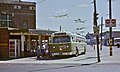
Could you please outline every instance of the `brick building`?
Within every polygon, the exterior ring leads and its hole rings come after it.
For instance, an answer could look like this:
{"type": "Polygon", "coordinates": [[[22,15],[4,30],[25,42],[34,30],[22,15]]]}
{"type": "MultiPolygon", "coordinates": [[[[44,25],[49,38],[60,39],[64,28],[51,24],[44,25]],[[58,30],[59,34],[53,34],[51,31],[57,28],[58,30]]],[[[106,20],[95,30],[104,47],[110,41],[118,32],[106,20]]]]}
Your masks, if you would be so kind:
{"type": "Polygon", "coordinates": [[[0,27],[8,27],[13,28],[28,29],[36,29],[36,3],[34,2],[23,2],[20,0],[0,0],[0,27]]]}
{"type": "Polygon", "coordinates": [[[34,2],[24,2],[20,0],[0,0],[0,60],[18,58],[30,56],[33,56],[35,52],[35,48],[36,48],[38,44],[43,44],[41,43],[46,41],[49,42],[49,38],[53,32],[55,32],[56,31],[46,30],[36,30],[36,3],[34,2]]]}
{"type": "Polygon", "coordinates": [[[0,59],[2,59],[17,58],[22,57],[21,53],[23,49],[21,51],[22,46],[21,48],[21,43],[19,42],[22,42],[24,46],[24,42],[25,41],[21,40],[22,39],[20,34],[26,32],[27,31],[21,31],[21,29],[24,30],[32,29],[36,29],[36,3],[34,2],[24,2],[20,0],[0,0],[0,59]],[[11,30],[16,32],[19,33],[19,35],[10,35],[11,31],[9,31],[9,28],[14,28],[18,30],[19,31],[11,30]]]}

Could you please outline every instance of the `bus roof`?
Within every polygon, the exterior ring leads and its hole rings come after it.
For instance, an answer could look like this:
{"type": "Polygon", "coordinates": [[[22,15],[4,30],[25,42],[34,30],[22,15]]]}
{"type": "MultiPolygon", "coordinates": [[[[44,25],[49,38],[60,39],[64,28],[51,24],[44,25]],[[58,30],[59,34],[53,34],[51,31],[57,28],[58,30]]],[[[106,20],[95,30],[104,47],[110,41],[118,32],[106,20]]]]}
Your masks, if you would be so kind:
{"type": "Polygon", "coordinates": [[[60,35],[70,35],[68,36],[72,35],[70,36],[75,36],[83,38],[86,38],[84,36],[75,34],[76,33],[66,32],[55,32],[51,35],[53,36],[57,35],[55,36],[60,35]]]}

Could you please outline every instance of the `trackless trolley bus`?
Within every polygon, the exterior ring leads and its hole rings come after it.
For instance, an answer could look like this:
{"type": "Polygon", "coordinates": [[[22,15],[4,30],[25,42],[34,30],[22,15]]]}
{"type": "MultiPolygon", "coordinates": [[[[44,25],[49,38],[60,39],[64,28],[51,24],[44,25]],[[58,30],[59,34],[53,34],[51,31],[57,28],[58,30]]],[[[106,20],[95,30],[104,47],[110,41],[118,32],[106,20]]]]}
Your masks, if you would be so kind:
{"type": "Polygon", "coordinates": [[[73,55],[78,56],[80,54],[84,53],[85,55],[86,49],[86,45],[87,45],[85,41],[85,37],[83,37],[83,36],[71,33],[63,32],[56,32],[52,34],[51,37],[51,41],[50,39],[51,42],[49,44],[50,48],[50,52],[52,56],[57,55],[73,55]]]}

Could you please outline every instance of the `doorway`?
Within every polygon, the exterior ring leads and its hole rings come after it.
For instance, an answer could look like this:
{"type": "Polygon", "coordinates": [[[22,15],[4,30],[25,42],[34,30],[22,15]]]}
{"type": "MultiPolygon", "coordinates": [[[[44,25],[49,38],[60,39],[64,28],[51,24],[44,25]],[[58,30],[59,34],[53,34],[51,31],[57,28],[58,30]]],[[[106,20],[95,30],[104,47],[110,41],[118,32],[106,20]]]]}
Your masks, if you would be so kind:
{"type": "Polygon", "coordinates": [[[20,40],[18,39],[9,39],[9,58],[19,58],[20,56],[20,40]]]}

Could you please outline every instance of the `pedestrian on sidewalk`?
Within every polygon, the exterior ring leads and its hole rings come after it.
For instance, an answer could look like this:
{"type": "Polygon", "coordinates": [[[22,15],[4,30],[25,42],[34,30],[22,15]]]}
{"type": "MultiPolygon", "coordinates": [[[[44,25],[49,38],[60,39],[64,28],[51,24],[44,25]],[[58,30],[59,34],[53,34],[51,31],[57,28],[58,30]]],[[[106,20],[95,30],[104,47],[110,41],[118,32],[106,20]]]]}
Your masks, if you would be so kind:
{"type": "Polygon", "coordinates": [[[42,44],[41,51],[41,55],[44,59],[45,55],[45,46],[46,45],[42,44]]]}
{"type": "Polygon", "coordinates": [[[49,47],[48,43],[45,43],[45,54],[46,58],[50,57],[49,47]]]}
{"type": "Polygon", "coordinates": [[[40,46],[39,43],[36,49],[37,55],[37,60],[40,60],[40,46]]]}

